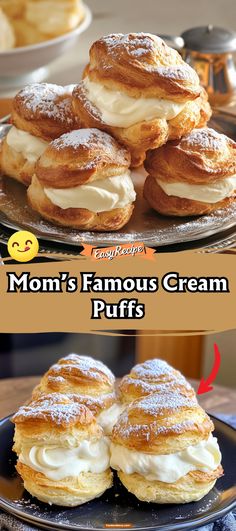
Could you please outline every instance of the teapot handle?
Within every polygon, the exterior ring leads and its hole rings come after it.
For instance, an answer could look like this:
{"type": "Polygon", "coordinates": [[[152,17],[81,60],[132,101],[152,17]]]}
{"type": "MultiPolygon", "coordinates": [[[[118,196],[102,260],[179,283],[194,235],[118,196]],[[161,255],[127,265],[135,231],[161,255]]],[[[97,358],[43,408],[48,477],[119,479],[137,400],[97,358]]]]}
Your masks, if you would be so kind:
{"type": "Polygon", "coordinates": [[[158,36],[164,40],[167,44],[179,51],[183,49],[185,44],[183,38],[179,36],[168,35],[164,34],[158,34],[158,36]]]}

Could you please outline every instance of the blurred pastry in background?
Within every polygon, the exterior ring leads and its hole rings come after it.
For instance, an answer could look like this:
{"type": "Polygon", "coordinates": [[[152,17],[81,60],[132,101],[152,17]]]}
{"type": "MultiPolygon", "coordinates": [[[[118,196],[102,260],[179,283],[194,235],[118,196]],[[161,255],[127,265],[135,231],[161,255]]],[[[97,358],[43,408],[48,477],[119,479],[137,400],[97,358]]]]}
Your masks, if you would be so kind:
{"type": "Polygon", "coordinates": [[[11,49],[14,48],[15,44],[15,37],[14,30],[9,18],[8,17],[4,12],[0,6],[0,52],[6,51],[11,49]]]}
{"type": "Polygon", "coordinates": [[[19,181],[26,185],[30,184],[33,175],[35,171],[35,165],[38,159],[46,149],[50,141],[55,138],[68,131],[79,128],[79,123],[78,119],[75,115],[72,106],[72,92],[73,86],[64,87],[51,84],[42,83],[28,85],[17,94],[14,99],[11,119],[12,126],[2,143],[0,149],[0,168],[2,173],[19,181]]]}
{"type": "Polygon", "coordinates": [[[221,208],[226,207],[236,201],[236,143],[226,136],[210,128],[196,129],[178,141],[169,142],[164,146],[157,150],[150,151],[145,162],[145,167],[149,175],[144,184],[144,196],[152,208],[161,214],[173,216],[191,216],[207,214],[221,208]]]}
{"type": "Polygon", "coordinates": [[[60,35],[75,29],[84,17],[84,10],[82,0],[27,0],[25,15],[25,20],[33,26],[43,35],[52,38],[60,35]]]}
{"type": "Polygon", "coordinates": [[[162,39],[154,35],[142,33],[124,34],[111,34],[100,39],[93,44],[90,50],[90,62],[84,71],[84,79],[75,89],[73,93],[73,101],[75,110],[85,127],[96,127],[111,134],[131,151],[133,167],[139,166],[144,160],[148,150],[157,148],[166,143],[168,139],[179,138],[193,129],[206,123],[211,114],[210,108],[206,101],[207,96],[200,86],[200,82],[197,73],[184,61],[177,51],[167,46],[162,39]]]}
{"type": "Polygon", "coordinates": [[[14,29],[15,39],[14,46],[19,47],[33,45],[57,37],[73,30],[81,23],[84,17],[84,8],[82,0],[0,0],[0,7],[8,17],[14,29]]]}
{"type": "Polygon", "coordinates": [[[185,503],[200,500],[212,489],[217,479],[222,475],[221,456],[217,440],[212,434],[214,426],[211,420],[195,399],[192,400],[177,393],[166,393],[152,394],[131,403],[119,418],[112,432],[111,457],[111,467],[117,470],[119,478],[128,491],[135,495],[139,500],[157,503],[185,503]]]}
{"type": "Polygon", "coordinates": [[[28,191],[28,198],[30,206],[44,218],[56,224],[82,230],[115,231],[124,226],[129,220],[133,211],[136,195],[130,173],[130,153],[113,138],[104,132],[97,129],[81,129],[64,135],[50,143],[38,161],[33,179],[28,191]]]}
{"type": "Polygon", "coordinates": [[[13,450],[17,453],[17,463],[16,468],[22,479],[26,490],[41,501],[51,504],[70,507],[77,506],[102,495],[106,490],[112,486],[112,474],[109,463],[110,458],[109,449],[109,439],[105,437],[102,429],[97,423],[92,413],[85,405],[56,399],[50,402],[32,403],[19,409],[12,419],[15,425],[14,444],[13,450]]]}
{"type": "Polygon", "coordinates": [[[0,0],[0,6],[6,14],[10,19],[13,18],[23,17],[24,15],[24,11],[27,0],[0,0]]]}

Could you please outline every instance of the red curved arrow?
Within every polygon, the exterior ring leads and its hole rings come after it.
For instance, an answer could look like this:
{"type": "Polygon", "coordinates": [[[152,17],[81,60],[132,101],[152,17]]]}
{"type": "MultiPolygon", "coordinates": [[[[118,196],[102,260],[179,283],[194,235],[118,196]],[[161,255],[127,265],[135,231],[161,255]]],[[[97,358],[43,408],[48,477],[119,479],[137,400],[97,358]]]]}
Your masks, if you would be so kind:
{"type": "Polygon", "coordinates": [[[220,367],[221,361],[221,356],[217,345],[215,342],[214,347],[214,364],[212,370],[210,374],[206,379],[202,378],[199,385],[197,393],[198,395],[206,393],[213,390],[213,386],[211,385],[214,381],[216,377],[220,367]]]}

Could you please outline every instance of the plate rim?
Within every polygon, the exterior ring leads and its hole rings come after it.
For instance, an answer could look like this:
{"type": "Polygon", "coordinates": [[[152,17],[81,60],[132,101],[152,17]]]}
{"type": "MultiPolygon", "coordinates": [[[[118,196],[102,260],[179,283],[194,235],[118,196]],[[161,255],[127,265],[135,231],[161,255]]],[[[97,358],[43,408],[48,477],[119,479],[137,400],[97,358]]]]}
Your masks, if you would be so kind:
{"type": "MultiPolygon", "coordinates": [[[[110,238],[109,241],[106,237],[107,232],[99,233],[94,232],[95,236],[92,241],[90,236],[86,234],[90,234],[94,231],[78,231],[81,235],[75,243],[75,241],[71,242],[58,236],[40,232],[36,229],[34,229],[34,233],[40,241],[53,242],[62,246],[70,246],[77,248],[87,244],[93,245],[99,247],[118,245],[124,245],[128,241],[123,241],[123,237],[118,242],[110,238]],[[96,234],[102,235],[96,240],[96,234]]],[[[222,233],[223,234],[236,226],[236,216],[230,220],[223,227],[219,225],[217,229],[212,227],[204,232],[203,231],[187,236],[184,242],[187,244],[191,244],[191,242],[197,242],[222,233]]],[[[129,237],[129,241],[132,243],[142,240],[145,245],[157,248],[179,245],[184,241],[180,239],[174,242],[166,241],[158,242],[154,236],[146,236],[139,238],[140,235],[135,232],[133,236],[132,233],[125,233],[126,238],[129,237]]],[[[30,227],[26,224],[16,224],[7,217],[4,213],[0,211],[0,226],[14,231],[25,230],[30,230],[30,227]]],[[[113,232],[108,232],[108,234],[113,234],[113,232]]],[[[114,230],[114,236],[116,233],[114,230]]]]}
{"type": "MultiPolygon", "coordinates": [[[[155,525],[155,527],[141,527],[136,530],[139,531],[170,531],[193,530],[199,528],[199,526],[205,525],[213,522],[231,512],[236,506],[236,498],[230,504],[220,509],[216,510],[212,513],[199,518],[199,517],[185,522],[179,523],[160,525],[155,525]]],[[[62,529],[72,531],[73,529],[76,531],[104,531],[105,527],[82,527],[72,526],[69,524],[63,523],[63,527],[45,519],[44,519],[43,523],[40,518],[36,516],[33,516],[23,513],[23,517],[20,510],[16,508],[12,508],[11,504],[0,496],[0,508],[4,510],[9,514],[17,517],[22,521],[29,523],[33,525],[38,524],[39,528],[55,530],[61,531],[62,529]]],[[[236,429],[229,424],[214,415],[209,413],[209,416],[215,421],[221,425],[222,424],[233,433],[236,439],[236,429]]],[[[5,423],[10,421],[14,413],[6,416],[0,420],[0,426],[5,423]]],[[[123,531],[123,527],[115,529],[118,531],[123,531]]]]}

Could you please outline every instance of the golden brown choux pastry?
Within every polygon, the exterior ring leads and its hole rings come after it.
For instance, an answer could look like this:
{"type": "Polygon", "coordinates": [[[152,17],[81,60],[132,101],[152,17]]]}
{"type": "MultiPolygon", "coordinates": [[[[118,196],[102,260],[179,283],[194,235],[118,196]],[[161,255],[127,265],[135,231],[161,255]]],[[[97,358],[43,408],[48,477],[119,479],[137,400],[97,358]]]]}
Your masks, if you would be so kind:
{"type": "Polygon", "coordinates": [[[42,378],[39,384],[33,391],[32,398],[36,399],[42,394],[61,393],[65,394],[69,393],[93,397],[100,398],[104,395],[109,395],[114,392],[115,386],[115,378],[113,374],[106,365],[102,362],[89,356],[74,354],[70,354],[62,358],[55,364],[51,366],[42,378]]]}
{"type": "Polygon", "coordinates": [[[210,128],[206,127],[194,130],[179,141],[169,142],[158,150],[150,151],[145,162],[145,168],[149,174],[144,185],[144,196],[152,208],[161,214],[175,216],[190,216],[206,214],[229,205],[235,201],[236,181],[236,142],[210,128]]]}
{"type": "Polygon", "coordinates": [[[38,403],[67,403],[77,403],[85,405],[93,414],[99,424],[103,429],[106,435],[110,436],[114,425],[123,409],[121,408],[115,391],[99,396],[92,396],[73,393],[62,394],[64,393],[38,394],[37,389],[34,394],[35,398],[33,402],[38,403]]]}
{"type": "Polygon", "coordinates": [[[28,0],[27,2],[25,14],[25,20],[33,26],[38,31],[43,35],[43,40],[56,37],[72,30],[76,28],[84,17],[84,8],[81,0],[46,0],[28,0]]]}
{"type": "Polygon", "coordinates": [[[206,101],[207,96],[205,91],[200,87],[198,75],[181,57],[178,52],[168,47],[163,40],[154,35],[142,33],[131,33],[126,35],[120,34],[111,34],[100,39],[93,44],[90,50],[90,62],[85,71],[83,81],[73,90],[73,102],[75,111],[85,127],[96,127],[109,133],[130,149],[133,167],[139,166],[144,160],[147,150],[157,148],[166,143],[168,139],[180,138],[199,125],[203,125],[210,117],[211,113],[209,105],[206,101]]]}
{"type": "Polygon", "coordinates": [[[73,86],[64,87],[56,85],[44,83],[29,85],[20,91],[15,97],[13,101],[12,118],[11,116],[12,127],[3,141],[0,150],[0,168],[2,173],[14,178],[27,185],[29,185],[35,170],[35,165],[38,159],[46,149],[50,141],[67,132],[79,128],[80,124],[72,109],[72,99],[71,95],[73,86]]]}
{"type": "Polygon", "coordinates": [[[161,394],[153,394],[137,400],[130,404],[122,414],[113,429],[111,449],[111,467],[117,470],[119,478],[128,491],[135,495],[139,500],[157,503],[185,503],[199,500],[213,488],[217,478],[222,475],[221,456],[216,438],[211,435],[214,428],[212,421],[196,401],[180,395],[181,394],[167,393],[161,394]]]}
{"type": "Polygon", "coordinates": [[[154,393],[179,392],[182,395],[194,399],[195,395],[194,390],[181,373],[172,367],[165,361],[161,359],[151,359],[134,366],[128,375],[124,376],[119,383],[119,397],[122,404],[126,405],[141,397],[154,393]]]}
{"type": "Polygon", "coordinates": [[[77,506],[102,495],[112,484],[112,475],[109,465],[109,440],[105,437],[102,429],[97,423],[90,410],[85,405],[74,403],[56,401],[38,403],[34,402],[19,409],[13,418],[15,424],[14,449],[18,458],[16,468],[23,480],[25,489],[33,496],[46,503],[67,506],[77,506]]]}
{"type": "Polygon", "coordinates": [[[127,223],[131,216],[136,195],[130,175],[130,154],[126,149],[120,146],[116,140],[106,133],[95,129],[83,129],[63,135],[50,144],[37,163],[34,177],[28,191],[28,197],[31,207],[35,210],[44,218],[56,224],[82,230],[107,231],[114,231],[119,229],[127,223]]]}

